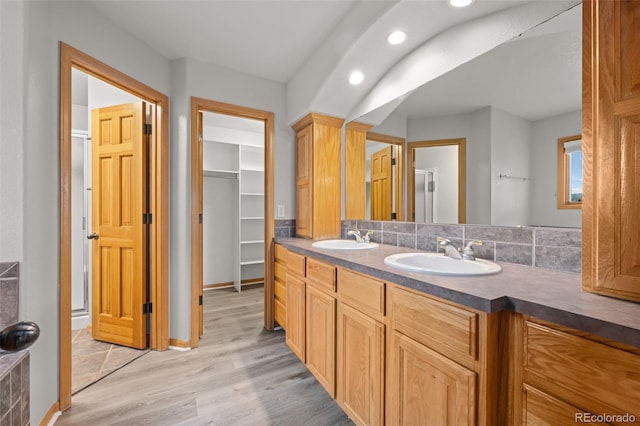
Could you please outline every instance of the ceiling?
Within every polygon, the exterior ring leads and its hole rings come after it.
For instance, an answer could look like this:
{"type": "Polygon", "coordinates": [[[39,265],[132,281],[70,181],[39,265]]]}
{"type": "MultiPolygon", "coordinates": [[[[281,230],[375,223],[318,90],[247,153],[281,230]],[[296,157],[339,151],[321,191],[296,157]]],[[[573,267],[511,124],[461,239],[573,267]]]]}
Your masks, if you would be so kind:
{"type": "MultiPolygon", "coordinates": [[[[291,82],[314,85],[315,95],[310,96],[308,105],[318,112],[347,116],[353,107],[392,66],[426,41],[443,31],[464,22],[528,2],[523,0],[475,0],[471,7],[460,10],[448,6],[445,0],[193,0],[83,0],[108,19],[170,60],[186,57],[287,84],[295,90],[299,87],[291,82]],[[387,34],[396,28],[408,32],[408,41],[400,46],[388,46],[384,41],[387,34]],[[354,87],[347,84],[348,73],[354,69],[362,69],[367,77],[362,85],[354,87]]],[[[398,111],[411,117],[469,107],[458,105],[472,94],[474,105],[483,105],[498,93],[490,79],[498,75],[492,71],[492,59],[469,63],[457,70],[472,87],[475,80],[490,91],[462,90],[445,76],[435,80],[439,84],[415,91],[398,111]],[[438,101],[440,106],[424,102],[425,97],[438,101]]],[[[531,58],[526,49],[541,49],[523,41],[516,48],[496,49],[495,55],[509,58],[513,53],[524,60],[531,58]]],[[[548,74],[554,74],[553,67],[563,61],[562,51],[544,60],[548,74]]],[[[502,93],[501,98],[506,105],[522,99],[521,94],[513,90],[502,93]]],[[[542,101],[529,101],[530,109],[539,104],[538,111],[520,112],[532,116],[539,116],[546,103],[542,101]]],[[[530,84],[532,94],[541,93],[530,84]]],[[[521,66],[516,74],[523,74],[521,66]]]]}

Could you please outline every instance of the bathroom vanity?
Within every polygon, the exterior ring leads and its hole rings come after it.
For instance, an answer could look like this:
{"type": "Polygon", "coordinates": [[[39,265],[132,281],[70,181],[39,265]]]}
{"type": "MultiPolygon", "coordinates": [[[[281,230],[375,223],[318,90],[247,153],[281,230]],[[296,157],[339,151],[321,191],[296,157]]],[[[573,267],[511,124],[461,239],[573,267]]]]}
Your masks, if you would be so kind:
{"type": "Polygon", "coordinates": [[[503,263],[500,274],[477,277],[436,276],[404,271],[384,265],[384,257],[408,250],[383,244],[371,250],[328,250],[315,248],[310,240],[280,237],[276,242],[276,254],[285,265],[286,340],[290,347],[357,425],[468,425],[575,424],[577,416],[610,415],[604,423],[614,423],[618,416],[634,416],[640,423],[640,314],[638,304],[585,293],[580,290],[580,275],[503,263]]]}

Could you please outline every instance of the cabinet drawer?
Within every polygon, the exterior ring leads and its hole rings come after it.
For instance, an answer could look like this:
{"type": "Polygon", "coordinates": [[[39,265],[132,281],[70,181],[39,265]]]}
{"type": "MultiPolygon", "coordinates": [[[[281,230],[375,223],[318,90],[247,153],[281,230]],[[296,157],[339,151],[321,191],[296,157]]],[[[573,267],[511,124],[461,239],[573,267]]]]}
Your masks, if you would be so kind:
{"type": "Polygon", "coordinates": [[[284,304],[286,300],[286,289],[285,282],[276,280],[274,284],[274,291],[275,299],[280,302],[284,304]]]}
{"type": "Polygon", "coordinates": [[[275,263],[274,266],[274,272],[275,280],[278,281],[285,282],[286,280],[286,267],[284,264],[280,263],[275,263]]]}
{"type": "Polygon", "coordinates": [[[278,300],[274,300],[274,318],[277,323],[282,327],[282,329],[286,330],[286,309],[285,305],[278,300]]]}
{"type": "Polygon", "coordinates": [[[286,262],[287,253],[287,249],[283,247],[283,246],[279,244],[275,244],[274,247],[274,257],[277,262],[286,262]]]}
{"type": "Polygon", "coordinates": [[[524,348],[524,381],[541,389],[550,389],[555,394],[570,403],[590,409],[595,409],[587,405],[590,400],[603,407],[616,407],[621,412],[610,414],[624,414],[628,412],[640,418],[640,405],[637,400],[640,393],[640,356],[629,352],[596,342],[539,324],[527,321],[525,325],[524,348]]]}
{"type": "MultiPolygon", "coordinates": [[[[583,419],[586,413],[579,409],[555,398],[535,388],[524,385],[523,401],[523,426],[536,425],[574,426],[578,423],[578,419],[583,419]]],[[[603,425],[603,423],[588,422],[595,425],[603,425]]]]}
{"type": "Polygon", "coordinates": [[[391,308],[392,327],[407,336],[465,365],[469,365],[477,359],[478,333],[478,314],[449,304],[448,303],[410,292],[394,286],[391,295],[391,308]]]}
{"type": "Polygon", "coordinates": [[[289,251],[288,250],[287,257],[287,271],[294,273],[302,277],[306,277],[306,260],[305,256],[289,251]]]}
{"type": "Polygon", "coordinates": [[[339,292],[341,301],[357,309],[378,319],[385,315],[385,283],[374,278],[344,269],[338,269],[339,292]]]}
{"type": "Polygon", "coordinates": [[[310,258],[307,258],[307,281],[308,285],[330,292],[336,292],[336,267],[327,263],[310,258]]]}

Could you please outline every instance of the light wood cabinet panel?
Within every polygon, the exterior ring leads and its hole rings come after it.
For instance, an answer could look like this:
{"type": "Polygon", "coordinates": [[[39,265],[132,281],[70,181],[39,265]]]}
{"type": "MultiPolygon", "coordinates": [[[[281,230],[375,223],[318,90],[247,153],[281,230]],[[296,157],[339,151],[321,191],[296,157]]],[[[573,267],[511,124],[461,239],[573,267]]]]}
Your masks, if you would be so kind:
{"type": "Polygon", "coordinates": [[[288,273],[286,287],[286,322],[287,326],[286,335],[286,342],[290,349],[305,363],[306,358],[306,353],[305,349],[306,343],[305,309],[306,301],[306,285],[304,280],[288,273]]]}
{"type": "Polygon", "coordinates": [[[478,314],[429,297],[416,294],[393,286],[391,292],[391,320],[392,328],[428,346],[470,368],[473,368],[478,352],[478,314]]]}
{"type": "MultiPolygon", "coordinates": [[[[588,413],[553,397],[535,388],[525,385],[523,395],[523,426],[574,426],[578,423],[578,419],[583,420],[588,413]]],[[[588,423],[598,425],[603,425],[606,423],[592,422],[588,423]]]]}
{"type": "Polygon", "coordinates": [[[317,239],[336,238],[340,237],[341,193],[341,128],[344,120],[333,117],[311,113],[304,117],[292,126],[297,135],[296,140],[296,235],[300,237],[317,239]]]}
{"type": "Polygon", "coordinates": [[[307,367],[330,395],[335,398],[335,374],[336,353],[335,349],[336,329],[336,302],[335,298],[307,284],[306,317],[306,363],[307,367]]]}
{"type": "Polygon", "coordinates": [[[523,378],[524,382],[540,389],[547,390],[568,403],[589,410],[593,413],[623,414],[630,413],[640,419],[640,355],[629,352],[532,322],[526,321],[524,329],[524,341],[523,378]]]}
{"type": "Polygon", "coordinates": [[[386,290],[385,283],[371,277],[342,268],[338,269],[341,301],[379,320],[383,319],[385,314],[386,290]]]}
{"type": "Polygon", "coordinates": [[[396,331],[392,331],[389,352],[386,425],[428,425],[451,426],[474,425],[476,417],[476,374],[464,367],[396,331]]]}
{"type": "Polygon", "coordinates": [[[320,289],[326,292],[333,293],[336,291],[336,266],[310,258],[307,258],[307,281],[309,285],[320,289]]]}
{"type": "Polygon", "coordinates": [[[286,330],[286,266],[287,250],[279,244],[275,244],[274,247],[274,319],[282,328],[286,330]]]}
{"type": "Polygon", "coordinates": [[[357,425],[384,425],[384,379],[385,325],[341,302],[338,308],[338,383],[337,400],[344,410],[357,425]]]}
{"type": "Polygon", "coordinates": [[[640,301],[640,227],[637,222],[640,208],[640,89],[640,5],[637,1],[621,0],[585,0],[583,4],[583,231],[583,288],[588,291],[626,299],[640,301]]]}

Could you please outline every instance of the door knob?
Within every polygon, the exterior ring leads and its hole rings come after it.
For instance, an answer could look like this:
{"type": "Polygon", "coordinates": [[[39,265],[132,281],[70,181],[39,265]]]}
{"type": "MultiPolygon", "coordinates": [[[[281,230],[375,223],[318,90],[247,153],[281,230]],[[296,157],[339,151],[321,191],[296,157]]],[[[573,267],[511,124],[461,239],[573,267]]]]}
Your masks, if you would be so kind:
{"type": "Polygon", "coordinates": [[[96,233],[92,233],[87,236],[87,239],[96,239],[96,241],[99,237],[100,236],[96,233]]]}

